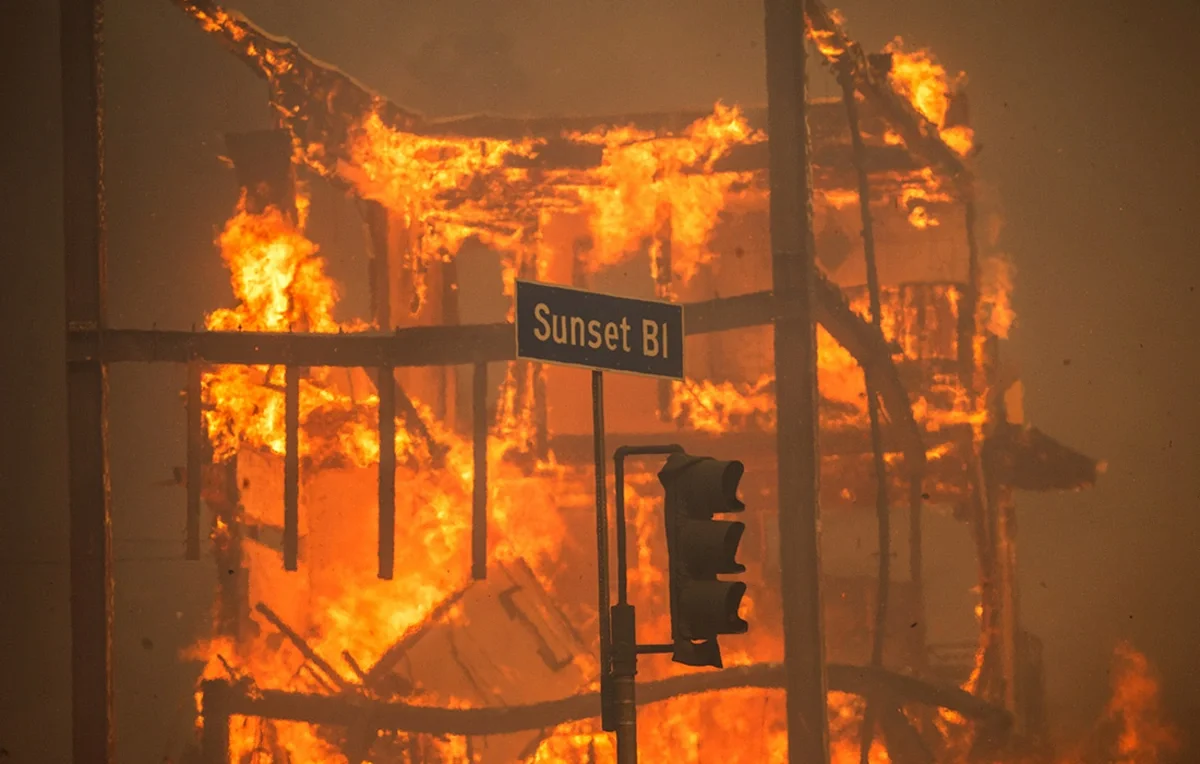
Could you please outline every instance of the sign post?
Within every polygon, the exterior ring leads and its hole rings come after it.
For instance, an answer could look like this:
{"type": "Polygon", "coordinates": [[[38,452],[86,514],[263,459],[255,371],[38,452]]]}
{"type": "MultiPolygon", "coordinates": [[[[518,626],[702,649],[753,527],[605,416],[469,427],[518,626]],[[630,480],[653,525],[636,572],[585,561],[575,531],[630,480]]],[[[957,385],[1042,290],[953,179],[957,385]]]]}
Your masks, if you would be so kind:
{"type": "MultiPolygon", "coordinates": [[[[624,513],[618,515],[618,606],[610,608],[603,371],[613,371],[682,380],[684,327],[682,306],[660,301],[631,299],[534,282],[516,281],[515,316],[518,358],[591,369],[596,500],[599,621],[602,729],[616,733],[617,764],[637,764],[635,673],[637,652],[634,610],[627,602],[624,513]]],[[[623,510],[623,479],[617,485],[617,507],[623,510]]],[[[644,652],[665,652],[648,645],[644,652]]],[[[624,454],[618,456],[619,473],[624,454]]]]}

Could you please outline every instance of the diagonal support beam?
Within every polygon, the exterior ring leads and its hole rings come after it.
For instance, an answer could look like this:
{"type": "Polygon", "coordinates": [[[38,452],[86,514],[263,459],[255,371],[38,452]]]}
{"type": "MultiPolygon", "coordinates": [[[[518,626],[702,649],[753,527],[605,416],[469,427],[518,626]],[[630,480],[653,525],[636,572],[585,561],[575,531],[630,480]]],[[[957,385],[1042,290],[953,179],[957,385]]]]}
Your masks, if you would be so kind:
{"type": "Polygon", "coordinates": [[[860,44],[853,40],[821,0],[804,0],[809,29],[822,38],[821,53],[832,67],[847,66],[855,89],[877,108],[902,136],[908,149],[957,182],[961,191],[969,198],[972,178],[961,159],[941,138],[938,127],[916,111],[910,103],[895,92],[888,80],[887,73],[875,68],[860,44]]]}

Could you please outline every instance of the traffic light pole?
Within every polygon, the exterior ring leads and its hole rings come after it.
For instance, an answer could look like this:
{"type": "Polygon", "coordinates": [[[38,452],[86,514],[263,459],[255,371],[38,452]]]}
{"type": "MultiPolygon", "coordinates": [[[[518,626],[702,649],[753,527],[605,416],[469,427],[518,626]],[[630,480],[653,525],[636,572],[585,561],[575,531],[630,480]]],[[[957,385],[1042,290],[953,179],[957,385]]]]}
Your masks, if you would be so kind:
{"type": "Polygon", "coordinates": [[[650,446],[621,446],[614,452],[614,459],[617,565],[617,603],[612,609],[611,621],[612,635],[612,660],[611,664],[613,717],[616,735],[616,764],[637,764],[636,691],[637,654],[669,654],[674,646],[669,644],[638,645],[636,641],[636,621],[635,608],[628,602],[627,559],[627,538],[625,508],[624,462],[627,457],[643,455],[666,455],[683,452],[682,446],[674,445],[650,446]]]}
{"type": "Polygon", "coordinates": [[[609,732],[615,731],[613,681],[611,654],[611,640],[612,636],[610,616],[608,530],[606,476],[606,461],[603,374],[600,370],[592,370],[593,435],[596,488],[596,508],[598,571],[598,609],[601,713],[602,729],[609,732]]]}

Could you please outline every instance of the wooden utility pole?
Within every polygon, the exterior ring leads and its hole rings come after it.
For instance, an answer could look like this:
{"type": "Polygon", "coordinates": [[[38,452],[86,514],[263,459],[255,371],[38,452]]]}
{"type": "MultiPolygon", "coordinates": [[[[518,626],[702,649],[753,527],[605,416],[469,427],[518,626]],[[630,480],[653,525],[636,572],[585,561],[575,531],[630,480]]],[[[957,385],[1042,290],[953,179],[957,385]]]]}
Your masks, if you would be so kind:
{"type": "MultiPolygon", "coordinates": [[[[111,523],[107,444],[107,368],[101,357],[71,360],[66,364],[67,386],[69,503],[72,712],[73,761],[108,764],[114,759],[112,668],[112,627],[113,609],[111,523]]],[[[60,27],[62,82],[65,303],[67,330],[103,330],[106,320],[105,234],[103,184],[101,25],[104,0],[63,0],[60,4],[60,27]]]]}
{"type": "Polygon", "coordinates": [[[817,403],[817,348],[812,306],[815,280],[808,129],[806,113],[806,30],[803,1],[791,0],[765,0],[765,33],[767,68],[770,187],[770,227],[774,291],[787,307],[775,321],[774,343],[777,407],[778,511],[786,681],[789,762],[809,764],[829,761],[818,525],[819,470],[817,403]]]}

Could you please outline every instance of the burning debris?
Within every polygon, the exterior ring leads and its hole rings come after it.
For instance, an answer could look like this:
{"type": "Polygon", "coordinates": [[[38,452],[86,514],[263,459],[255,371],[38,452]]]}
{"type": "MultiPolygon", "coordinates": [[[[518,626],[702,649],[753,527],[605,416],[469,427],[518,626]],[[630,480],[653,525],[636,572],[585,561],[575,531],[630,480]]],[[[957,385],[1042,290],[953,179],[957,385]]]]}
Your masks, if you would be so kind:
{"type": "MultiPolygon", "coordinates": [[[[193,444],[187,473],[216,517],[210,538],[221,570],[214,635],[189,654],[204,664],[198,707],[201,750],[213,761],[600,762],[614,755],[597,722],[594,563],[589,564],[590,482],[585,396],[578,375],[501,356],[481,359],[450,347],[443,365],[408,366],[234,365],[194,361],[188,403],[204,444],[193,444]],[[508,362],[502,382],[489,377],[487,360],[508,362]]],[[[502,265],[495,291],[510,294],[517,277],[655,296],[687,304],[688,380],[673,385],[638,379],[614,381],[613,436],[630,445],[670,438],[699,452],[736,447],[770,465],[746,475],[758,509],[747,617],[756,624],[721,671],[694,675],[657,662],[643,669],[642,754],[646,761],[785,761],[787,741],[782,688],[778,540],[774,537],[775,391],[770,323],[789,307],[774,296],[767,266],[764,113],[718,104],[708,113],[524,121],[485,116],[434,122],[408,111],[208,0],[175,2],[266,80],[281,130],[230,138],[242,198],[217,241],[238,303],[207,316],[209,333],[283,333],[370,337],[459,324],[458,256],[469,241],[502,265]],[[296,173],[340,188],[360,202],[372,255],[373,316],[348,321],[336,319],[337,291],[307,230],[308,201],[296,173]]],[[[856,231],[863,211],[880,256],[849,235],[817,283],[823,522],[852,524],[877,493],[909,499],[908,569],[882,590],[874,577],[851,571],[826,571],[831,730],[836,761],[859,758],[866,701],[874,708],[869,761],[1012,760],[1013,742],[1041,741],[1038,641],[1017,619],[1012,491],[1078,489],[1095,483],[1097,463],[1027,426],[997,350],[1012,321],[1010,268],[991,240],[976,241],[976,201],[965,160],[975,149],[961,94],[932,56],[891,44],[883,57],[863,53],[835,13],[809,2],[809,36],[844,81],[857,113],[852,140],[841,101],[812,104],[815,212],[829,230],[856,231]],[[948,666],[932,666],[922,570],[922,506],[948,507],[966,523],[979,560],[979,644],[948,666]]],[[[650,475],[630,474],[636,560],[629,577],[646,631],[669,628],[663,581],[665,545],[650,475]]],[[[1153,691],[1136,653],[1123,652],[1127,674],[1114,699],[1115,749],[1130,757],[1167,748],[1172,737],[1154,735],[1153,691]]]]}

